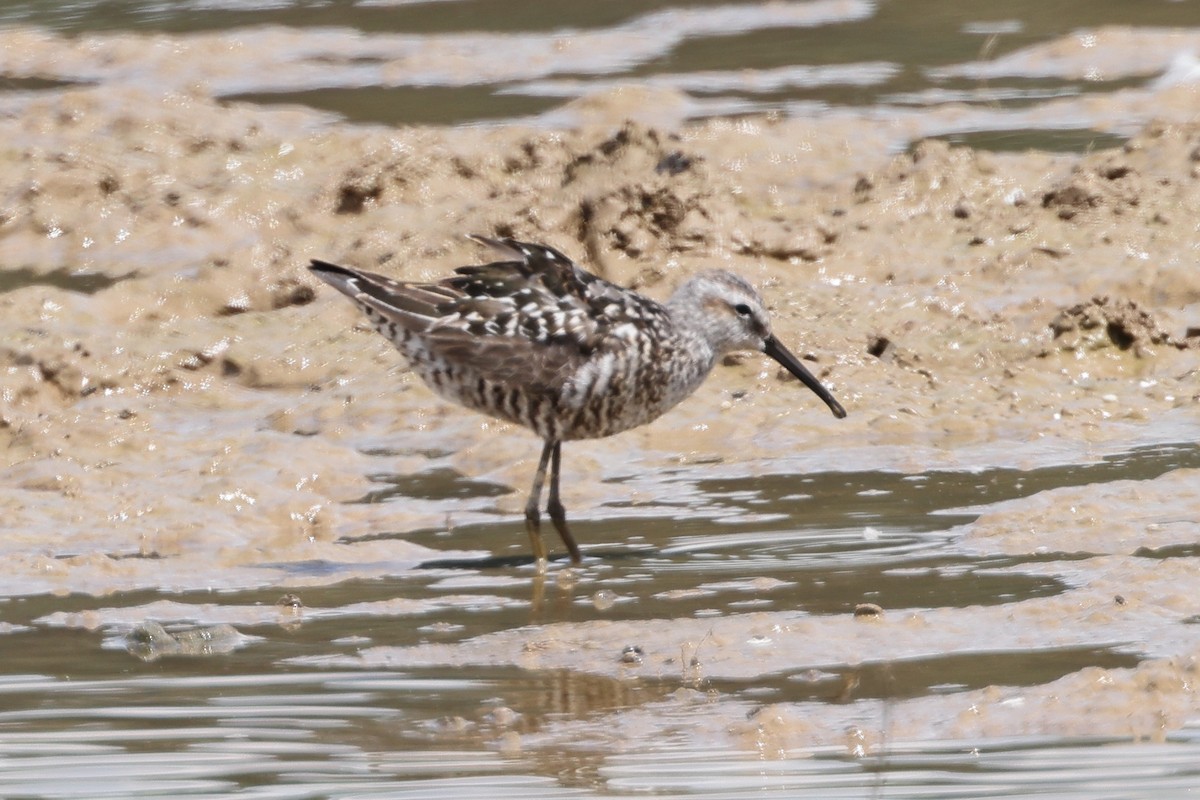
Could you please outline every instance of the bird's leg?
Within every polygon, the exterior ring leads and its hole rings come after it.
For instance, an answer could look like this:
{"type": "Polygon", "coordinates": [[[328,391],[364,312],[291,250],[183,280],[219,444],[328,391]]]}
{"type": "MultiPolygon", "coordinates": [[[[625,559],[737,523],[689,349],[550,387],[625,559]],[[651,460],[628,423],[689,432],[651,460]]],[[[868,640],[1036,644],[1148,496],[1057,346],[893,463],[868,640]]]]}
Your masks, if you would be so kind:
{"type": "Polygon", "coordinates": [[[563,542],[569,551],[572,562],[576,564],[581,563],[581,552],[567,526],[565,510],[559,498],[559,482],[561,459],[561,442],[554,442],[551,464],[550,486],[547,510],[552,521],[563,542]]]}
{"type": "Polygon", "coordinates": [[[531,544],[534,557],[538,564],[540,569],[544,569],[547,557],[545,546],[540,534],[540,516],[539,509],[541,492],[545,481],[547,466],[550,460],[551,454],[556,448],[556,444],[548,439],[544,446],[528,500],[525,508],[526,528],[531,544]]]}

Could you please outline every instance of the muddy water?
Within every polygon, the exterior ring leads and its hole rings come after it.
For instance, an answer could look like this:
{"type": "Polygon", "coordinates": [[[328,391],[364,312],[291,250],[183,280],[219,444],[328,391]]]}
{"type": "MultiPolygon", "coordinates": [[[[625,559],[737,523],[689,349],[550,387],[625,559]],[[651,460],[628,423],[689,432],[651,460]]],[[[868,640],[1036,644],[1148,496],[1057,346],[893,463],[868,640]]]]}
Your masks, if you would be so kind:
{"type": "Polygon", "coordinates": [[[80,39],[80,45],[53,60],[32,40],[20,41],[7,63],[0,61],[0,76],[15,82],[52,79],[148,86],[160,91],[202,89],[226,100],[305,105],[357,122],[393,124],[453,124],[520,119],[559,126],[593,118],[616,122],[628,114],[663,121],[722,115],[776,113],[804,118],[853,108],[852,115],[886,113],[905,127],[1008,150],[1044,146],[1082,149],[1104,144],[1113,129],[1128,135],[1136,120],[1097,112],[1088,98],[1111,96],[1154,80],[1187,81],[1195,68],[1196,18],[1188,3],[1073,3],[1065,5],[911,2],[902,5],[849,0],[779,3],[566,2],[539,9],[457,0],[450,2],[259,3],[255,2],[84,2],[70,3],[15,2],[0,10],[0,25],[33,26],[80,39]],[[641,91],[650,95],[613,115],[602,96],[641,91]]]}
{"type": "MultiPolygon", "coordinates": [[[[965,710],[986,702],[1019,706],[1076,675],[1122,675],[1155,658],[1163,633],[1143,630],[1141,639],[1095,629],[1063,642],[1004,641],[1005,636],[929,635],[930,645],[905,653],[876,640],[877,651],[850,657],[828,651],[887,620],[937,611],[967,615],[1069,594],[1090,554],[1057,550],[1008,556],[973,553],[956,533],[991,505],[1102,482],[1142,482],[1200,466],[1200,446],[1184,444],[1138,448],[1087,465],[914,474],[832,473],[691,481],[683,471],[668,481],[693,500],[665,518],[627,516],[579,526],[594,559],[540,579],[518,558],[432,559],[404,575],[314,588],[282,586],[246,591],[31,597],[5,602],[6,654],[0,685],[0,783],[11,797],[222,796],[235,790],[253,797],[466,796],[477,790],[500,796],[793,796],[796,791],[918,798],[935,789],[959,796],[1049,793],[1064,797],[1114,797],[1149,791],[1179,792],[1200,780],[1200,728],[1183,727],[1158,744],[1133,744],[1113,730],[1063,736],[922,737],[894,730],[907,704],[932,696],[965,710]],[[176,635],[232,623],[229,642],[216,637],[186,653],[137,649],[129,631],[147,619],[165,619],[176,635]],[[574,624],[615,629],[568,651],[569,666],[539,666],[539,654],[565,651],[555,630],[574,624]],[[831,621],[844,632],[787,642],[812,617],[831,621]],[[499,634],[516,636],[522,647],[477,649],[478,640],[499,634]],[[884,620],[853,616],[859,602],[881,606],[884,620]],[[805,719],[781,720],[784,707],[804,709],[805,719]],[[737,639],[722,631],[720,620],[737,625],[737,639]],[[651,668],[664,644],[672,649],[663,663],[651,668]],[[692,632],[667,618],[700,622],[692,632]]],[[[401,505],[408,495],[452,501],[493,488],[439,472],[364,499],[401,505]]],[[[507,521],[454,530],[455,547],[495,547],[514,527],[507,521]]],[[[1139,551],[1140,559],[1195,559],[1195,545],[1172,552],[1139,551]]],[[[443,531],[381,533],[439,545],[443,531]]],[[[1165,738],[1151,727],[1140,738],[1165,738]]]]}
{"type": "Polygon", "coordinates": [[[1200,610],[1195,593],[1200,525],[1200,279],[1193,209],[1200,207],[1199,31],[1191,3],[990,4],[934,3],[560,4],[538,12],[496,3],[12,2],[0,10],[0,427],[0,795],[7,797],[187,797],[700,796],[1176,796],[1200,784],[1200,610]],[[551,243],[616,281],[660,298],[692,271],[719,265],[742,271],[769,299],[777,335],[803,357],[850,411],[835,421],[764,357],[730,357],[696,396],[650,427],[566,448],[563,494],[587,560],[536,575],[519,519],[538,446],[526,433],[445,406],[407,374],[393,351],[303,270],[313,256],[423,280],[480,257],[463,232],[503,233],[551,243]]]}

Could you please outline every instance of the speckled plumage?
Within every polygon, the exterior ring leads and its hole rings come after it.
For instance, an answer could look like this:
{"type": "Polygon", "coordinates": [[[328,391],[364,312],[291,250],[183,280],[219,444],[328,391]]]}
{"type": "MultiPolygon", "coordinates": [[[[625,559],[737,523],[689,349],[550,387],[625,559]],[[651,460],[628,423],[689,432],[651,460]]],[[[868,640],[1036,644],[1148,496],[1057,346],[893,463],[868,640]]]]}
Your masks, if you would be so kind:
{"type": "Polygon", "coordinates": [[[745,280],[725,270],[699,273],[679,288],[665,305],[619,287],[584,270],[553,248],[506,239],[473,238],[507,256],[508,260],[456,269],[455,275],[433,284],[405,283],[315,260],[312,271],[352,299],[367,315],[374,327],[404,354],[414,371],[439,395],[470,408],[526,426],[546,441],[526,512],[527,526],[536,558],[544,560],[546,552],[540,538],[538,503],[547,465],[551,464],[549,514],[575,562],[581,560],[557,495],[561,441],[603,437],[650,422],[695,391],[721,355],[732,350],[758,349],[775,358],[816,392],[839,418],[846,412],[805,368],[773,337],[761,298],[745,280]]]}

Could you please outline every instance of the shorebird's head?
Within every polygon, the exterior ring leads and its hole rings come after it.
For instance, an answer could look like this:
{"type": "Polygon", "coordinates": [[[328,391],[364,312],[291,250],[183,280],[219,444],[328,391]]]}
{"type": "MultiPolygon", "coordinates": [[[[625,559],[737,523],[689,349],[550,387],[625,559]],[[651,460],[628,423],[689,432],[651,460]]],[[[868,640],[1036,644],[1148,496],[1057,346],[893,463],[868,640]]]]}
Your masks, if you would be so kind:
{"type": "Polygon", "coordinates": [[[668,303],[676,320],[699,331],[717,355],[740,350],[759,350],[782,365],[822,399],[837,418],[846,417],[845,409],[805,366],[777,340],[771,331],[769,319],[764,303],[755,289],[739,276],[723,269],[699,273],[676,291],[668,303]]]}

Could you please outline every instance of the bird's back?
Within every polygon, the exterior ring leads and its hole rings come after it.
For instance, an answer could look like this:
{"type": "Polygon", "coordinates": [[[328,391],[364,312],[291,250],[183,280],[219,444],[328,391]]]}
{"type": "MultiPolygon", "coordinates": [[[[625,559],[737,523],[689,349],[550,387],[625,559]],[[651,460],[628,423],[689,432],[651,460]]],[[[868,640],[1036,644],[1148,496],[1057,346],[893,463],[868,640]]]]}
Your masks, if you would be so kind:
{"type": "Polygon", "coordinates": [[[381,332],[405,355],[415,372],[436,392],[465,406],[530,427],[545,439],[559,440],[602,437],[651,421],[687,395],[712,365],[678,329],[665,307],[583,270],[552,248],[504,239],[476,239],[508,256],[507,260],[456,269],[454,275],[434,284],[402,283],[381,276],[314,261],[312,271],[353,299],[381,332]]]}

